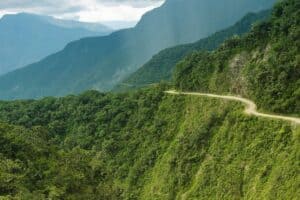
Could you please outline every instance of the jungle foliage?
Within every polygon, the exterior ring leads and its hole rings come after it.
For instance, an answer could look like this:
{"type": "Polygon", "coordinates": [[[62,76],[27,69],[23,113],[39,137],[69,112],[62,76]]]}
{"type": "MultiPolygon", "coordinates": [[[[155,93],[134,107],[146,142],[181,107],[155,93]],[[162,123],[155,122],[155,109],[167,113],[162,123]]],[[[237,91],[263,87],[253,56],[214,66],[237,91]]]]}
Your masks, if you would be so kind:
{"type": "Polygon", "coordinates": [[[142,91],[124,94],[104,94],[92,91],[80,95],[61,98],[48,98],[37,101],[0,102],[0,199],[7,199],[137,199],[254,199],[295,199],[299,193],[299,138],[300,130],[287,123],[275,120],[261,119],[244,115],[242,105],[215,99],[167,95],[163,93],[165,88],[158,87],[142,91]]]}
{"type": "MultiPolygon", "coordinates": [[[[300,177],[299,173],[300,157],[300,127],[285,121],[244,115],[244,106],[239,103],[212,98],[165,94],[165,90],[169,89],[169,85],[156,85],[151,87],[130,92],[116,94],[88,91],[80,95],[58,98],[50,97],[38,100],[0,101],[0,199],[11,200],[46,199],[87,200],[115,200],[124,199],[128,200],[221,199],[299,199],[300,177]]],[[[222,93],[241,94],[255,99],[263,109],[274,111],[299,114],[299,22],[300,2],[296,0],[285,0],[278,4],[273,11],[272,19],[257,26],[246,36],[229,40],[214,53],[200,52],[192,54],[178,65],[175,75],[175,85],[178,89],[222,93]]]]}
{"type": "Polygon", "coordinates": [[[225,42],[219,49],[212,53],[204,52],[198,52],[186,57],[183,61],[179,63],[174,74],[175,85],[178,89],[187,90],[193,90],[207,92],[239,94],[251,98],[258,104],[260,108],[273,112],[288,113],[300,116],[300,21],[300,2],[296,0],[286,0],[277,4],[274,8],[270,19],[255,26],[251,32],[242,37],[235,37],[225,42]]]}

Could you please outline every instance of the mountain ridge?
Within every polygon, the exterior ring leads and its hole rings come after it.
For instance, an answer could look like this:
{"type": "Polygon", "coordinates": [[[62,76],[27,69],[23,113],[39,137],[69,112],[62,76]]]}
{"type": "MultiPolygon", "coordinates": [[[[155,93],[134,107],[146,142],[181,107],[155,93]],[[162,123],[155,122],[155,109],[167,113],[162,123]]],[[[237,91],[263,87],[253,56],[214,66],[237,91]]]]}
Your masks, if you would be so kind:
{"type": "Polygon", "coordinates": [[[256,102],[259,108],[265,110],[272,112],[300,115],[300,83],[299,58],[300,28],[299,16],[300,2],[296,0],[280,1],[273,9],[271,18],[264,22],[259,23],[248,33],[241,37],[236,37],[228,40],[215,51],[211,52],[204,51],[196,52],[188,56],[178,64],[174,73],[175,87],[180,90],[193,91],[209,93],[240,95],[256,102]]]}
{"type": "MultiPolygon", "coordinates": [[[[233,97],[223,96],[231,93],[237,96],[248,95],[257,102],[262,111],[296,114],[300,113],[296,106],[300,96],[299,90],[300,78],[299,64],[300,0],[283,0],[274,7],[270,19],[258,24],[246,35],[229,39],[213,52],[201,51],[188,55],[175,67],[173,84],[156,84],[150,87],[123,93],[101,93],[97,91],[87,91],[79,95],[71,95],[59,98],[51,97],[35,100],[0,101],[0,199],[25,199],[42,200],[46,199],[111,200],[173,200],[202,199],[259,199],[274,200],[299,199],[300,126],[281,120],[248,115],[240,101],[229,101],[233,97]],[[211,97],[188,95],[169,95],[165,91],[175,88],[182,91],[195,91],[188,94],[197,94],[201,91],[215,92],[217,95],[206,94],[211,97]]],[[[249,103],[250,111],[256,107],[252,102],[242,100],[249,103]]]]}
{"type": "Polygon", "coordinates": [[[168,48],[161,51],[157,54],[152,57],[151,59],[135,72],[129,76],[129,77],[122,81],[122,83],[114,89],[115,91],[124,90],[132,88],[137,88],[162,81],[171,81],[172,77],[172,73],[177,63],[181,60],[186,56],[194,51],[207,50],[211,51],[214,50],[226,40],[234,36],[242,35],[251,30],[253,23],[257,23],[260,21],[266,20],[271,14],[271,10],[267,10],[256,13],[250,13],[246,15],[240,20],[230,27],[223,30],[219,31],[208,37],[200,40],[194,43],[186,44],[168,48]],[[122,85],[129,85],[129,87],[122,87],[122,85]]]}
{"type": "Polygon", "coordinates": [[[104,33],[109,33],[113,31],[113,29],[105,25],[99,23],[83,22],[72,20],[61,19],[46,15],[41,15],[33,13],[25,12],[19,12],[21,13],[11,14],[4,14],[0,20],[13,20],[11,19],[20,20],[25,19],[38,20],[46,22],[48,22],[51,24],[65,28],[76,28],[88,30],[93,32],[104,33]]]}
{"type": "Polygon", "coordinates": [[[14,14],[4,15],[0,20],[0,75],[40,60],[41,59],[64,48],[66,44],[74,40],[78,40],[82,37],[97,35],[104,35],[110,33],[111,30],[102,25],[97,28],[88,28],[92,24],[79,23],[75,23],[72,21],[61,20],[51,17],[25,13],[18,14],[14,14]]]}
{"type": "Polygon", "coordinates": [[[0,76],[0,96],[7,99],[14,98],[37,98],[45,96],[62,96],[68,94],[77,93],[89,89],[94,89],[106,91],[111,89],[115,84],[122,80],[125,76],[134,71],[151,58],[152,55],[164,48],[188,41],[196,40],[232,23],[250,11],[273,6],[274,0],[254,1],[241,1],[233,0],[227,1],[225,9],[223,3],[217,3],[213,14],[206,9],[214,2],[208,1],[189,0],[188,4],[181,0],[177,1],[168,1],[159,8],[145,14],[135,28],[119,31],[104,37],[96,37],[84,39],[68,44],[64,50],[48,57],[48,58],[39,62],[16,71],[5,76],[0,76]],[[196,11],[187,12],[185,15],[179,14],[191,9],[196,11]],[[33,79],[30,74],[37,74],[33,79]],[[236,6],[234,8],[229,6],[231,4],[236,6]],[[219,18],[213,15],[218,14],[219,18]],[[197,9],[204,10],[201,12],[197,9]]]}

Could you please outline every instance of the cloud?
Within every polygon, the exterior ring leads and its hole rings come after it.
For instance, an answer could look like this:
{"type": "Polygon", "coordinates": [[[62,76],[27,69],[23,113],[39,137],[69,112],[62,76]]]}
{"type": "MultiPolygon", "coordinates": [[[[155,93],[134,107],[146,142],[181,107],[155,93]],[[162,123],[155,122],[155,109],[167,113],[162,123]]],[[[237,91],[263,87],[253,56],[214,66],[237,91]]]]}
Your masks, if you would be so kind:
{"type": "MultiPolygon", "coordinates": [[[[55,7],[57,8],[62,6],[63,7],[74,4],[76,4],[77,0],[5,0],[1,0],[0,3],[0,9],[13,8],[18,8],[39,7],[55,7]]],[[[100,4],[111,5],[121,5],[119,4],[125,5],[129,5],[133,7],[147,7],[153,5],[153,4],[162,2],[165,0],[95,0],[93,1],[100,4]]]]}
{"type": "Polygon", "coordinates": [[[0,14],[11,13],[26,12],[47,15],[65,19],[73,19],[82,21],[93,22],[120,21],[138,21],[143,14],[148,11],[162,4],[165,0],[0,0],[0,14]]]}
{"type": "Polygon", "coordinates": [[[130,5],[134,7],[147,7],[157,3],[161,3],[163,0],[98,0],[98,2],[108,4],[114,5],[112,4],[125,4],[130,5]]]}
{"type": "Polygon", "coordinates": [[[76,3],[72,3],[72,1],[66,0],[3,0],[5,1],[0,0],[0,11],[5,11],[26,12],[30,12],[44,14],[57,14],[69,12],[74,12],[79,11],[83,8],[82,5],[80,5],[76,3]]]}

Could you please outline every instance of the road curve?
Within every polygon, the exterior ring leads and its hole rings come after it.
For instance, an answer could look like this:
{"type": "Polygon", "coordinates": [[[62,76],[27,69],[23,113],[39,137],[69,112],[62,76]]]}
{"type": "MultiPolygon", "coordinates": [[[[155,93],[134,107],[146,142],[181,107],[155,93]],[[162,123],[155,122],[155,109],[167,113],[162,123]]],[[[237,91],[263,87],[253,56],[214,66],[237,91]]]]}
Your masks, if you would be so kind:
{"type": "Polygon", "coordinates": [[[180,92],[172,90],[170,91],[165,91],[165,93],[175,95],[183,95],[202,96],[214,98],[224,99],[233,101],[237,101],[241,102],[246,105],[245,113],[249,115],[251,115],[268,118],[283,120],[292,122],[298,124],[296,125],[300,125],[300,118],[284,116],[280,115],[272,114],[267,114],[258,112],[256,104],[252,101],[248,99],[240,97],[235,96],[219,95],[207,93],[191,92],[180,92]]]}

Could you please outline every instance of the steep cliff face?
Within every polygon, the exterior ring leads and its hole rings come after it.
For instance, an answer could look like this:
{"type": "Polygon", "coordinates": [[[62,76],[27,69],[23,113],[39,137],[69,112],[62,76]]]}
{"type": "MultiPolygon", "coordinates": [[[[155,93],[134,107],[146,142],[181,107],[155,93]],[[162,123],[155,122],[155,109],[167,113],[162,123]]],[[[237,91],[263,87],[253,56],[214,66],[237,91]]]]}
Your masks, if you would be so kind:
{"type": "Polygon", "coordinates": [[[249,33],[245,36],[241,38],[236,37],[226,42],[216,51],[212,53],[202,52],[196,53],[188,57],[178,65],[177,71],[175,74],[175,86],[183,90],[193,90],[217,93],[228,93],[244,95],[251,98],[258,103],[260,108],[274,112],[285,113],[292,113],[296,115],[300,115],[300,95],[299,90],[300,86],[299,47],[300,30],[299,13],[300,5],[298,1],[292,0],[289,0],[280,2],[274,9],[271,19],[258,25],[249,33]]]}
{"type": "Polygon", "coordinates": [[[143,91],[117,95],[88,92],[77,97],[72,96],[58,99],[52,98],[36,101],[0,102],[0,121],[14,125],[0,124],[0,184],[0,196],[27,197],[42,199],[52,198],[65,199],[162,199],[290,199],[297,198],[299,193],[299,143],[300,129],[288,122],[247,116],[243,113],[244,107],[237,103],[204,97],[174,96],[164,93],[165,88],[154,88],[143,91]]]}
{"type": "MultiPolygon", "coordinates": [[[[244,113],[244,106],[239,102],[200,96],[180,95],[170,95],[165,92],[171,86],[162,84],[136,91],[118,94],[89,91],[77,96],[70,96],[59,98],[50,97],[39,100],[15,101],[0,101],[0,198],[9,199],[67,199],[148,200],[223,199],[299,199],[300,125],[278,119],[253,116],[244,113]]],[[[243,38],[232,38],[214,52],[200,52],[192,54],[179,64],[175,76],[175,85],[178,89],[203,91],[219,93],[232,93],[248,95],[254,98],[264,109],[298,114],[299,85],[299,10],[300,2],[296,0],[285,0],[278,4],[273,11],[272,19],[257,26],[243,38]]]]}

